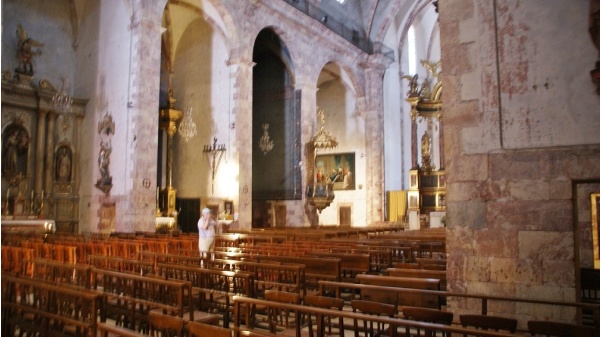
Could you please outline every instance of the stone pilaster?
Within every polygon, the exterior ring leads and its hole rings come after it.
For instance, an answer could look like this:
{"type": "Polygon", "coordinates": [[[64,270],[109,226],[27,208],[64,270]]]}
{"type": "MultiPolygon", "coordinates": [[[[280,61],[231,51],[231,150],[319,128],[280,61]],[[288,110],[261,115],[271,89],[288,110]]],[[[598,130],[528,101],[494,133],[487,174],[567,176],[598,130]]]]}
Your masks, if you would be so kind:
{"type": "Polygon", "coordinates": [[[53,182],[54,164],[54,137],[55,131],[54,131],[57,114],[51,111],[48,113],[47,124],[47,140],[45,152],[46,156],[45,166],[47,169],[45,170],[44,189],[47,193],[46,195],[50,196],[53,192],[53,182]]]}
{"type": "MultiPolygon", "coordinates": [[[[317,116],[317,88],[314,83],[307,81],[299,80],[296,87],[302,91],[301,106],[302,106],[301,117],[302,122],[301,129],[301,144],[303,144],[302,151],[303,164],[301,168],[303,170],[302,175],[303,182],[302,186],[305,189],[308,182],[314,181],[314,171],[315,164],[314,159],[314,155],[309,144],[312,138],[317,131],[315,127],[317,116]]],[[[311,226],[318,226],[318,219],[316,209],[312,208],[306,200],[305,190],[303,191],[304,219],[299,219],[298,224],[306,223],[305,218],[311,226]]]]}
{"type": "MultiPolygon", "coordinates": [[[[240,228],[251,229],[252,215],[252,151],[253,147],[252,130],[252,69],[254,65],[253,61],[238,59],[229,61],[230,75],[233,81],[232,96],[230,99],[233,101],[232,122],[235,123],[235,135],[238,159],[239,161],[239,203],[238,207],[240,228]]],[[[233,157],[237,154],[232,153],[233,157]]]]}
{"type": "MultiPolygon", "coordinates": [[[[37,129],[36,159],[36,163],[44,163],[45,145],[45,139],[46,119],[48,112],[47,110],[41,109],[38,114],[37,129]]],[[[44,187],[43,181],[44,177],[44,165],[37,165],[35,175],[35,188],[36,194],[40,194],[44,187]]]]}
{"type": "Polygon", "coordinates": [[[130,26],[132,37],[130,62],[131,66],[129,85],[130,94],[128,111],[130,123],[126,132],[130,135],[126,145],[130,154],[127,159],[127,174],[125,184],[126,198],[119,203],[119,207],[123,212],[116,222],[118,231],[151,231],[155,230],[156,190],[156,163],[158,143],[157,131],[159,126],[159,109],[156,94],[159,90],[160,74],[162,19],[163,12],[166,1],[162,0],[146,1],[137,0],[132,2],[134,15],[130,26]]]}
{"type": "Polygon", "coordinates": [[[384,178],[383,174],[384,152],[383,121],[383,75],[391,60],[386,58],[380,54],[376,54],[369,57],[368,62],[365,66],[365,93],[367,109],[365,113],[365,132],[366,144],[365,144],[367,156],[366,161],[366,167],[367,209],[371,211],[367,213],[367,224],[383,221],[384,217],[384,178]]]}

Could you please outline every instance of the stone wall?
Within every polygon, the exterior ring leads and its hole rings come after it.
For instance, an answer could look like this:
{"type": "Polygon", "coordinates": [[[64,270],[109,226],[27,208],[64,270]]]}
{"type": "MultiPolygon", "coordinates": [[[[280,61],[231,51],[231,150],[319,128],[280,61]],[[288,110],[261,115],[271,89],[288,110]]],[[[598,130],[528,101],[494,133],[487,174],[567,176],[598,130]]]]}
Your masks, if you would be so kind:
{"type": "MultiPolygon", "coordinates": [[[[448,289],[452,291],[574,301],[576,297],[577,237],[579,229],[574,219],[573,181],[600,178],[600,134],[598,130],[600,96],[595,95],[589,73],[593,60],[592,45],[585,28],[589,10],[586,3],[555,1],[499,2],[479,1],[449,0],[440,3],[440,25],[444,71],[445,148],[447,180],[448,232],[448,289]]],[[[575,312],[491,303],[490,313],[498,312],[518,316],[523,322],[529,317],[564,319],[573,319],[575,312]]],[[[450,301],[449,308],[456,313],[478,310],[478,306],[468,302],[450,301]]]]}

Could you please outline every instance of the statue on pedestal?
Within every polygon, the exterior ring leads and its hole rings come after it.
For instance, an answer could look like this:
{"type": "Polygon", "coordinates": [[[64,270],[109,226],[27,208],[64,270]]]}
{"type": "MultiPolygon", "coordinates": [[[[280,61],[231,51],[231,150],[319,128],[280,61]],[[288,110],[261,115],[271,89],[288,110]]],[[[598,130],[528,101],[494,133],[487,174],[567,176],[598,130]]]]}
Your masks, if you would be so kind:
{"type": "Polygon", "coordinates": [[[34,72],[32,62],[34,55],[41,55],[41,50],[34,51],[32,47],[41,47],[45,45],[29,37],[20,23],[17,28],[17,33],[19,40],[17,50],[17,55],[19,59],[20,63],[18,67],[15,70],[16,73],[21,74],[32,76],[34,72]]]}

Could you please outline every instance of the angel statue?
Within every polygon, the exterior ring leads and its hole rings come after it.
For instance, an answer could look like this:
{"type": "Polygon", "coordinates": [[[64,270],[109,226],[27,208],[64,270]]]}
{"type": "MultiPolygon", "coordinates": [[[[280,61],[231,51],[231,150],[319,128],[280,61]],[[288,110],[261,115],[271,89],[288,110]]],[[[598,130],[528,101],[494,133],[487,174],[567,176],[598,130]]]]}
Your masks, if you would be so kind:
{"type": "Polygon", "coordinates": [[[405,75],[401,77],[409,81],[409,88],[408,97],[417,97],[420,95],[419,94],[418,73],[413,76],[405,75]]]}
{"type": "Polygon", "coordinates": [[[19,39],[17,51],[17,56],[20,62],[18,68],[15,69],[15,72],[22,74],[29,75],[33,75],[33,71],[32,60],[34,55],[41,55],[41,50],[34,51],[32,47],[40,47],[44,46],[44,44],[34,40],[29,37],[24,29],[20,23],[17,28],[17,34],[19,39]]]}

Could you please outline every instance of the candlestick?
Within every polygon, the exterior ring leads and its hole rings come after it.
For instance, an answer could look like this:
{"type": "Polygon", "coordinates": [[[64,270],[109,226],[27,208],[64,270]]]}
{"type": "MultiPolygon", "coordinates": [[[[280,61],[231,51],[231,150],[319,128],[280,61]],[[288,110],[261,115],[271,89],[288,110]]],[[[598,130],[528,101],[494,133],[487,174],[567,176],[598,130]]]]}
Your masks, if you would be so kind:
{"type": "Polygon", "coordinates": [[[7,193],[5,209],[5,215],[10,215],[9,206],[9,196],[10,188],[7,188],[7,193]]]}

